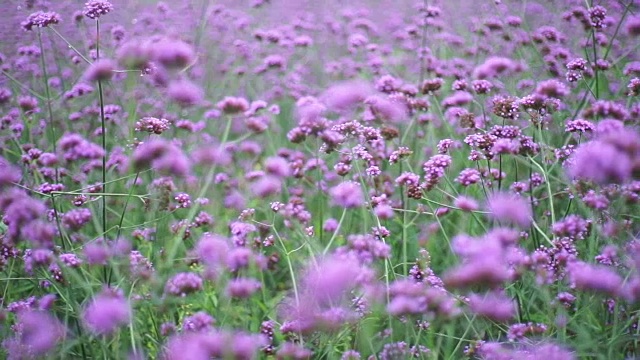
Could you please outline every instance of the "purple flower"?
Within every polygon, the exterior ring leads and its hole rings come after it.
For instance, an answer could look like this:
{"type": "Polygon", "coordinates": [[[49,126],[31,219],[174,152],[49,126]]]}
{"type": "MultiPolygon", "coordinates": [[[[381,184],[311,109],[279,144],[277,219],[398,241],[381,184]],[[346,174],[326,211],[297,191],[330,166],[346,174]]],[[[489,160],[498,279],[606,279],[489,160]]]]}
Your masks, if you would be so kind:
{"type": "Polygon", "coordinates": [[[637,16],[629,16],[626,22],[625,27],[626,30],[629,35],[635,37],[640,36],[640,16],[635,15],[637,16]]]}
{"type": "Polygon", "coordinates": [[[487,209],[491,218],[498,221],[524,228],[528,227],[530,225],[532,216],[531,208],[524,198],[504,193],[496,193],[489,197],[487,204],[487,209]]]}
{"type": "Polygon", "coordinates": [[[18,313],[15,326],[13,328],[15,332],[14,336],[3,341],[2,344],[6,349],[10,359],[29,359],[37,357],[44,357],[53,350],[60,341],[64,339],[66,330],[63,324],[54,317],[45,311],[33,310],[26,310],[18,313]]]}
{"type": "Polygon", "coordinates": [[[573,240],[581,240],[588,236],[589,232],[591,228],[591,221],[574,214],[572,214],[553,224],[552,225],[552,231],[554,235],[559,236],[565,237],[569,238],[573,240]]]}
{"type": "Polygon", "coordinates": [[[320,96],[320,100],[332,111],[339,112],[349,110],[362,103],[372,94],[373,90],[371,86],[365,82],[358,81],[339,83],[329,88],[320,96]]]}
{"type": "Polygon", "coordinates": [[[360,353],[354,350],[348,350],[342,353],[341,360],[359,360],[362,358],[361,357],[360,353]]]}
{"type": "Polygon", "coordinates": [[[133,277],[137,279],[150,279],[154,272],[153,264],[138,251],[134,250],[129,253],[129,266],[130,272],[133,277]]]}
{"type": "Polygon", "coordinates": [[[300,282],[298,296],[294,298],[288,298],[282,305],[280,311],[285,320],[281,329],[284,332],[299,332],[306,333],[316,330],[330,330],[339,328],[345,323],[355,319],[356,315],[351,306],[351,294],[357,287],[370,283],[373,277],[373,272],[359,264],[351,255],[335,255],[313,264],[309,265],[300,282]]]}
{"type": "Polygon", "coordinates": [[[444,99],[442,103],[443,107],[447,108],[457,106],[462,106],[470,103],[474,100],[473,95],[468,92],[464,91],[456,91],[454,94],[444,99]]]}
{"type": "Polygon", "coordinates": [[[22,178],[20,169],[10,163],[5,159],[0,156],[0,191],[7,187],[12,185],[17,182],[22,178]]]}
{"type": "Polygon", "coordinates": [[[225,264],[229,250],[228,240],[220,236],[209,234],[204,234],[195,247],[195,251],[199,259],[207,266],[216,269],[223,266],[225,264]]]}
{"type": "Polygon", "coordinates": [[[106,0],[91,0],[85,3],[85,7],[82,13],[89,18],[96,19],[103,15],[105,15],[113,10],[113,6],[110,1],[106,0]]]}
{"type": "Polygon", "coordinates": [[[300,345],[290,342],[286,342],[282,344],[276,355],[278,359],[304,360],[312,358],[313,353],[311,350],[307,349],[300,345]]]}
{"type": "Polygon", "coordinates": [[[260,289],[262,285],[260,281],[250,278],[238,278],[229,281],[226,288],[226,293],[229,297],[238,298],[247,298],[260,289]]]}
{"type": "Polygon", "coordinates": [[[547,97],[558,98],[562,98],[568,95],[570,91],[566,85],[554,79],[549,80],[541,81],[537,86],[535,90],[535,94],[540,95],[547,97]]]}
{"type": "Polygon", "coordinates": [[[490,57],[483,63],[477,67],[474,71],[474,76],[479,79],[483,79],[495,77],[499,76],[499,75],[517,70],[518,68],[517,64],[511,59],[503,57],[490,57]]]}
{"type": "Polygon", "coordinates": [[[473,211],[477,211],[479,208],[477,201],[476,201],[470,197],[460,196],[454,200],[454,206],[458,208],[463,211],[469,212],[473,211]]]}
{"type": "Polygon", "coordinates": [[[279,193],[281,191],[282,183],[280,179],[274,176],[261,176],[258,180],[252,183],[251,188],[252,192],[257,196],[263,198],[279,193]]]}
{"type": "Polygon", "coordinates": [[[618,296],[622,287],[623,279],[614,270],[606,266],[593,265],[580,261],[576,261],[569,264],[567,268],[569,275],[569,282],[579,290],[586,290],[603,293],[612,296],[618,296]]]}
{"type": "Polygon", "coordinates": [[[169,98],[184,107],[193,106],[197,105],[203,100],[204,96],[203,90],[193,83],[187,80],[181,80],[170,83],[167,89],[167,94],[169,98]]]}
{"type": "Polygon", "coordinates": [[[51,25],[56,24],[60,22],[61,18],[59,14],[55,12],[47,12],[39,11],[29,15],[27,19],[20,24],[22,28],[27,31],[31,31],[33,27],[47,27],[51,25]]]}
{"type": "Polygon", "coordinates": [[[516,313],[516,309],[513,300],[501,293],[492,292],[484,295],[472,294],[469,298],[469,307],[475,314],[483,316],[498,322],[505,322],[513,318],[516,313]]]}
{"type": "Polygon", "coordinates": [[[3,213],[4,217],[4,222],[8,227],[6,234],[8,241],[17,242],[30,226],[36,221],[45,213],[46,209],[43,203],[30,197],[24,191],[17,189],[12,189],[0,195],[0,209],[3,213]]]}
{"type": "Polygon", "coordinates": [[[101,81],[105,81],[110,80],[113,76],[115,68],[115,62],[110,59],[99,59],[90,65],[88,69],[84,72],[83,78],[87,81],[92,82],[101,81]]]}
{"type": "MultiPolygon", "coordinates": [[[[525,345],[520,344],[516,349],[511,345],[494,342],[478,342],[476,346],[477,354],[481,360],[508,360],[512,359],[535,360],[541,359],[550,360],[572,360],[576,359],[575,354],[570,351],[552,343],[541,343],[534,346],[529,344],[525,345]]],[[[518,324],[520,329],[528,327],[528,324],[518,324]]]]}
{"type": "Polygon", "coordinates": [[[61,137],[58,142],[58,148],[65,153],[62,155],[67,162],[72,162],[80,159],[89,160],[101,159],[105,154],[105,150],[101,147],[87,140],[79,134],[72,133],[66,134],[61,137]]]}
{"type": "Polygon", "coordinates": [[[171,295],[184,297],[188,294],[202,290],[203,284],[203,279],[197,274],[190,272],[183,272],[177,274],[171,278],[166,282],[165,288],[165,292],[171,295]]]}
{"type": "Polygon", "coordinates": [[[391,99],[376,95],[374,95],[367,98],[364,102],[368,107],[369,112],[373,117],[385,122],[397,123],[405,121],[408,117],[406,107],[405,105],[398,101],[391,100],[391,99]]]}
{"type": "Polygon", "coordinates": [[[249,360],[254,359],[257,351],[268,344],[268,339],[262,335],[247,334],[239,332],[235,333],[214,331],[196,333],[192,332],[185,333],[171,337],[165,347],[163,359],[168,360],[190,359],[191,360],[207,360],[213,358],[224,358],[244,360],[249,360]]]}
{"type": "Polygon", "coordinates": [[[80,266],[83,262],[76,254],[68,253],[64,253],[66,254],[60,254],[59,256],[59,260],[64,264],[69,267],[76,268],[80,266]]]}
{"type": "Polygon", "coordinates": [[[471,168],[466,168],[461,171],[458,177],[455,178],[455,181],[466,187],[479,182],[481,179],[481,173],[477,169],[471,168]]]}
{"type": "Polygon", "coordinates": [[[545,333],[547,329],[547,326],[543,324],[539,323],[535,324],[531,322],[527,323],[519,323],[511,325],[509,328],[507,335],[510,341],[522,340],[528,335],[533,335],[545,333]]]}
{"type": "MultiPolygon", "coordinates": [[[[233,114],[244,113],[250,109],[250,105],[248,101],[244,98],[238,97],[226,97],[219,101],[215,106],[225,114],[233,114]]],[[[253,113],[257,112],[257,107],[252,106],[251,108],[253,113]]]]}
{"type": "Polygon", "coordinates": [[[123,292],[110,289],[105,289],[93,298],[89,304],[83,311],[83,319],[86,327],[95,334],[100,335],[108,335],[114,332],[121,326],[128,324],[131,318],[132,312],[129,303],[122,293],[123,292]]]}
{"type": "Polygon", "coordinates": [[[496,287],[511,279],[511,274],[508,268],[503,264],[504,259],[493,254],[488,256],[475,256],[468,261],[446,272],[443,279],[446,285],[455,288],[467,288],[476,285],[491,287],[496,287]]]}
{"type": "Polygon", "coordinates": [[[275,176],[283,178],[288,176],[291,174],[291,170],[288,161],[281,157],[270,157],[265,160],[265,170],[266,172],[275,176]]]}
{"type": "Polygon", "coordinates": [[[116,52],[116,58],[121,65],[128,69],[146,70],[149,66],[150,56],[148,48],[144,44],[137,41],[128,41],[119,47],[116,52]]]}
{"type": "Polygon", "coordinates": [[[83,251],[88,264],[97,265],[106,265],[109,259],[110,253],[109,247],[99,240],[98,242],[93,242],[85,245],[83,251]]]}
{"type": "Polygon", "coordinates": [[[359,184],[354,182],[343,182],[330,189],[329,191],[333,204],[339,206],[346,208],[356,208],[364,205],[365,200],[363,192],[359,184]]]}
{"type": "Polygon", "coordinates": [[[568,160],[569,164],[567,170],[568,175],[572,178],[591,181],[600,184],[618,183],[623,183],[631,179],[632,171],[632,162],[628,155],[615,146],[607,142],[595,140],[579,146],[568,160]]]}
{"type": "Polygon", "coordinates": [[[71,210],[63,215],[61,220],[63,225],[67,228],[73,231],[76,231],[80,229],[91,220],[92,216],[91,211],[87,208],[80,208],[71,210]]]}
{"type": "Polygon", "coordinates": [[[162,118],[149,117],[145,117],[135,123],[135,130],[140,132],[144,131],[155,134],[159,135],[170,128],[170,121],[166,119],[162,118]]]}
{"type": "Polygon", "coordinates": [[[163,66],[170,69],[182,69],[192,64],[195,59],[195,54],[192,46],[180,40],[165,38],[158,41],[147,44],[147,49],[148,49],[152,59],[163,66]]]}
{"type": "Polygon", "coordinates": [[[182,151],[178,147],[167,141],[162,139],[154,139],[142,144],[135,149],[132,158],[133,166],[138,169],[150,166],[163,173],[181,176],[187,176],[190,170],[190,163],[182,151]]]}
{"type": "Polygon", "coordinates": [[[607,10],[603,6],[597,5],[590,8],[588,12],[589,12],[590,21],[592,26],[596,29],[601,29],[606,28],[605,17],[606,19],[607,10]]]}
{"type": "Polygon", "coordinates": [[[578,132],[580,133],[591,132],[595,130],[595,125],[591,122],[587,120],[581,119],[575,119],[577,120],[567,121],[565,128],[566,133],[567,132],[578,132]]]}
{"type": "Polygon", "coordinates": [[[187,317],[183,320],[182,330],[189,332],[206,332],[212,330],[215,323],[215,319],[207,313],[201,311],[187,317]]]}
{"type": "MultiPolygon", "coordinates": [[[[486,94],[490,92],[493,87],[493,85],[490,81],[486,80],[474,80],[472,83],[473,90],[478,94],[486,94]]],[[[464,88],[462,89],[457,89],[460,90],[464,90],[464,88]]]]}

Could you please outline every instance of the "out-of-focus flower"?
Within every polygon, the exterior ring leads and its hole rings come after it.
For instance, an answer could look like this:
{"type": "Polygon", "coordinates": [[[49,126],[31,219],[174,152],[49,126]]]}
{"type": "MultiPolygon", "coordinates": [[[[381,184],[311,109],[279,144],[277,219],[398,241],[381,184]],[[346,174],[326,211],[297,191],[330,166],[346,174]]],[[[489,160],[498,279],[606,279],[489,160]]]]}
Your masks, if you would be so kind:
{"type": "Polygon", "coordinates": [[[131,307],[128,301],[120,291],[116,291],[112,289],[106,289],[94,297],[89,304],[83,311],[83,319],[86,327],[92,332],[98,335],[108,335],[114,332],[121,326],[128,324],[132,315],[131,307]]]}

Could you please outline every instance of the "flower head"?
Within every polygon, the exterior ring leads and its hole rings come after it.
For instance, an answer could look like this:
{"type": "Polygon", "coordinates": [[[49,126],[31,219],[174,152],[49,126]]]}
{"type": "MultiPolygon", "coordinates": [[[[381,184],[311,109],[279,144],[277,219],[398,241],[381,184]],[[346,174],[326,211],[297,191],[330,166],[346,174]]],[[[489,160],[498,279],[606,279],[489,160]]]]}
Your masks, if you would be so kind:
{"type": "Polygon", "coordinates": [[[354,182],[344,182],[330,189],[329,193],[330,193],[332,200],[335,205],[340,206],[346,208],[354,208],[362,206],[364,203],[364,196],[360,185],[354,182]]]}
{"type": "Polygon", "coordinates": [[[82,13],[89,18],[96,19],[103,15],[105,15],[113,10],[113,6],[110,1],[106,0],[91,0],[85,3],[85,7],[82,13]]]}
{"type": "Polygon", "coordinates": [[[83,311],[83,317],[86,327],[92,332],[99,335],[107,335],[113,333],[119,327],[129,323],[131,316],[131,309],[129,303],[121,292],[107,289],[94,297],[90,303],[83,311]]]}
{"type": "Polygon", "coordinates": [[[59,14],[55,12],[47,12],[39,11],[29,15],[26,20],[21,23],[21,27],[26,31],[31,31],[33,27],[47,27],[51,25],[56,24],[60,22],[61,18],[59,14]]]}
{"type": "Polygon", "coordinates": [[[494,219],[503,222],[525,228],[530,225],[532,215],[530,206],[524,198],[504,193],[497,193],[490,197],[487,204],[487,209],[490,213],[489,216],[494,219]]]}

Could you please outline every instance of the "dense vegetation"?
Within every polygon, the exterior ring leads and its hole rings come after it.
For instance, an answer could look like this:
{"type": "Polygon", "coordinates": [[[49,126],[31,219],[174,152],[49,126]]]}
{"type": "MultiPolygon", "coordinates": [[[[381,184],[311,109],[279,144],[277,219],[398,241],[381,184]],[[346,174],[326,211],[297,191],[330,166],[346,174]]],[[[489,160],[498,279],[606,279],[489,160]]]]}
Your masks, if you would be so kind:
{"type": "Polygon", "coordinates": [[[640,239],[639,235],[640,169],[640,3],[636,1],[432,1],[428,0],[288,1],[179,1],[172,3],[96,0],[87,1],[10,1],[0,27],[0,333],[2,358],[15,359],[311,359],[630,359],[640,355],[640,239]]]}

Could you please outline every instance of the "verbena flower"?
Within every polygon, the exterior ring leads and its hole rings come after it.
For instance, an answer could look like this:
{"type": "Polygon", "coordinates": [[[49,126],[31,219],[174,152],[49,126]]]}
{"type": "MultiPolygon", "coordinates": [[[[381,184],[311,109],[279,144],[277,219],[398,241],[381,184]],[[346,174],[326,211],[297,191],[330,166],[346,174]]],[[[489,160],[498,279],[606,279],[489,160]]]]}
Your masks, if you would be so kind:
{"type": "Polygon", "coordinates": [[[184,107],[194,106],[199,104],[203,100],[204,96],[202,89],[195,84],[187,80],[178,80],[170,83],[167,89],[167,94],[170,99],[175,102],[184,107]]]}
{"type": "Polygon", "coordinates": [[[39,11],[29,15],[26,20],[21,23],[21,27],[26,31],[31,31],[33,27],[47,27],[51,25],[57,24],[62,20],[59,14],[55,12],[49,12],[39,11]]]}
{"type": "Polygon", "coordinates": [[[133,166],[137,169],[141,169],[145,167],[151,167],[165,174],[170,174],[183,177],[189,174],[191,165],[190,162],[179,148],[165,140],[159,139],[154,139],[139,145],[135,150],[132,156],[132,160],[133,166]]]}
{"type": "Polygon", "coordinates": [[[121,292],[111,289],[107,289],[96,295],[84,309],[82,315],[85,326],[93,333],[99,335],[108,335],[113,333],[120,327],[128,324],[132,316],[132,311],[128,301],[121,292]]]}
{"type": "Polygon", "coordinates": [[[469,306],[473,313],[490,319],[499,322],[505,322],[511,319],[515,316],[516,312],[514,301],[510,298],[504,295],[504,294],[492,292],[487,294],[472,294],[469,298],[469,306]]]}
{"type": "Polygon", "coordinates": [[[2,345],[5,349],[8,356],[12,359],[27,359],[46,356],[49,353],[54,351],[56,346],[66,337],[66,330],[64,326],[61,322],[46,311],[36,310],[25,310],[18,313],[16,319],[16,324],[12,327],[15,332],[13,336],[2,341],[2,345]]]}
{"type": "Polygon", "coordinates": [[[229,281],[226,288],[226,292],[227,296],[234,298],[246,298],[250,297],[253,293],[257,292],[262,287],[262,283],[256,279],[246,278],[238,278],[229,281]]]}
{"type": "Polygon", "coordinates": [[[196,292],[202,290],[203,286],[203,280],[198,274],[191,272],[183,272],[175,275],[168,280],[165,285],[165,292],[171,295],[184,297],[191,293],[196,292]]]}
{"type": "Polygon", "coordinates": [[[364,205],[364,195],[360,186],[360,185],[354,182],[343,182],[330,189],[329,193],[331,196],[332,201],[335,205],[346,208],[356,208],[364,205]]]}
{"type": "Polygon", "coordinates": [[[109,80],[113,77],[115,68],[115,62],[110,59],[103,58],[96,61],[92,63],[82,76],[87,81],[92,82],[101,81],[105,81],[109,80]]]}
{"type": "Polygon", "coordinates": [[[588,264],[588,263],[577,261],[568,265],[569,280],[571,285],[575,287],[576,289],[603,293],[611,296],[615,296],[619,295],[622,288],[623,279],[612,269],[608,267],[588,264]]]}
{"type": "Polygon", "coordinates": [[[113,5],[110,1],[106,0],[91,0],[86,2],[84,7],[83,14],[87,17],[91,19],[97,19],[101,16],[106,14],[113,10],[113,5]]]}
{"type": "Polygon", "coordinates": [[[495,220],[508,224],[514,225],[523,228],[528,227],[531,222],[532,214],[530,205],[524,198],[504,193],[496,193],[488,199],[486,207],[490,217],[495,220]]]}

